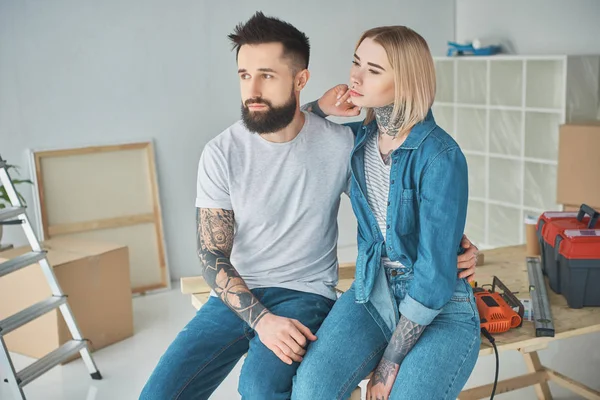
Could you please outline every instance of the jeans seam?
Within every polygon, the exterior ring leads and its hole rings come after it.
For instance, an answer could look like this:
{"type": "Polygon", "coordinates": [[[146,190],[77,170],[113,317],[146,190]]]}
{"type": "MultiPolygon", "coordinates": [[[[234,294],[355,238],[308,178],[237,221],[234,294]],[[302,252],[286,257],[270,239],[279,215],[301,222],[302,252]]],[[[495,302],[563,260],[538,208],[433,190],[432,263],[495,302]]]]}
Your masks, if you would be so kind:
{"type": "Polygon", "coordinates": [[[387,346],[387,343],[385,343],[379,347],[370,354],[369,354],[365,360],[358,368],[353,374],[349,380],[342,386],[342,388],[338,394],[337,400],[342,400],[343,396],[349,388],[351,382],[358,376],[358,372],[364,368],[366,364],[374,358],[374,356],[387,346]]]}
{"type": "Polygon", "coordinates": [[[196,372],[183,386],[175,396],[174,399],[175,400],[179,399],[183,392],[198,375],[204,369],[218,357],[224,352],[236,343],[245,338],[245,334],[235,339],[231,342],[226,345],[217,353],[210,359],[199,367],[199,368],[196,372]]]}
{"type": "Polygon", "coordinates": [[[480,320],[477,308],[476,307],[475,301],[474,297],[470,297],[469,300],[469,304],[470,304],[473,315],[473,318],[476,319],[477,326],[478,325],[480,324],[480,320]]]}
{"type": "Polygon", "coordinates": [[[477,341],[478,336],[479,335],[475,334],[470,346],[469,351],[467,351],[463,359],[461,364],[457,370],[448,387],[445,393],[444,394],[444,399],[445,399],[449,398],[447,397],[458,377],[465,364],[468,357],[472,352],[475,346],[475,342],[477,341]]]}
{"type": "Polygon", "coordinates": [[[454,295],[451,299],[451,301],[457,302],[461,302],[466,303],[464,302],[469,302],[471,301],[470,297],[454,297],[454,295]]]}

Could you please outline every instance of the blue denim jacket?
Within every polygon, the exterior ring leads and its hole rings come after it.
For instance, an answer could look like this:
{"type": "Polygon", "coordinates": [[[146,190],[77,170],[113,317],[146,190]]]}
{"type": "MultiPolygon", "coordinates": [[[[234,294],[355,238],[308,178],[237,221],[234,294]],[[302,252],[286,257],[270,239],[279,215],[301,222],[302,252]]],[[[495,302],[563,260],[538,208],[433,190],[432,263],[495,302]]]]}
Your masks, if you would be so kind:
{"type": "Polygon", "coordinates": [[[378,134],[375,120],[366,126],[361,122],[346,124],[354,131],[356,138],[351,160],[352,180],[350,197],[353,209],[358,221],[358,252],[355,283],[356,301],[371,306],[370,311],[381,325],[386,325],[391,332],[384,331],[388,337],[396,326],[399,312],[413,322],[423,325],[429,325],[450,299],[458,282],[456,256],[461,253],[460,243],[465,225],[468,197],[468,178],[467,161],[455,140],[436,124],[430,110],[426,119],[413,127],[404,143],[392,153],[386,237],[382,236],[376,218],[368,206],[364,168],[364,149],[367,137],[372,134],[378,134]],[[413,278],[407,294],[400,304],[396,305],[389,291],[381,261],[382,254],[412,270],[413,278]]]}

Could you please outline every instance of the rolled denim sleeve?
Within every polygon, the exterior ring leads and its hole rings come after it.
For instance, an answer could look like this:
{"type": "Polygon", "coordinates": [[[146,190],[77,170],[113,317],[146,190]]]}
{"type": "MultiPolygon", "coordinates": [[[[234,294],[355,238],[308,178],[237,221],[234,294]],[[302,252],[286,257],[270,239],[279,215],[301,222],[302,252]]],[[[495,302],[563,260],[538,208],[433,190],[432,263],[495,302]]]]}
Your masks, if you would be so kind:
{"type": "Polygon", "coordinates": [[[407,294],[399,305],[399,312],[411,321],[421,325],[429,325],[453,295],[457,280],[457,251],[464,231],[468,199],[468,172],[466,159],[459,147],[453,147],[442,152],[432,161],[423,173],[420,184],[419,219],[419,241],[417,257],[414,267],[414,277],[407,294]]]}

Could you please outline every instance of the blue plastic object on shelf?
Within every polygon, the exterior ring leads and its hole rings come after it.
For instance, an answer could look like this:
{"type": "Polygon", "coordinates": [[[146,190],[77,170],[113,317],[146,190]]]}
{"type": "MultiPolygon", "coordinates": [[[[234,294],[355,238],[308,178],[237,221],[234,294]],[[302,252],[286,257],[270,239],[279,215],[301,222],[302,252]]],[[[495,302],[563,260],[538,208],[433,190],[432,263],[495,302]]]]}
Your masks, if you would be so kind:
{"type": "Polygon", "coordinates": [[[496,45],[492,45],[479,48],[474,48],[473,43],[465,44],[460,44],[453,42],[448,42],[449,47],[447,52],[447,56],[464,55],[487,56],[496,54],[501,52],[501,47],[496,45]]]}

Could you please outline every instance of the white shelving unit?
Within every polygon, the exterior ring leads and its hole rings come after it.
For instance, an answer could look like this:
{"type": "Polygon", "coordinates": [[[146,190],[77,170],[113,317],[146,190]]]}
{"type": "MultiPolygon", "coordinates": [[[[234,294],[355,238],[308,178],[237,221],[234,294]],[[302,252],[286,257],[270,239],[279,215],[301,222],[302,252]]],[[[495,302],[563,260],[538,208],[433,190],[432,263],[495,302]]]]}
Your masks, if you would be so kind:
{"type": "Polygon", "coordinates": [[[559,125],[566,122],[600,119],[600,56],[511,56],[499,55],[487,57],[451,57],[435,58],[437,81],[437,93],[433,108],[434,117],[439,125],[456,138],[467,158],[469,169],[470,195],[466,232],[482,249],[524,243],[524,217],[528,214],[538,215],[544,211],[561,209],[556,203],[556,181],[559,125]]]}

